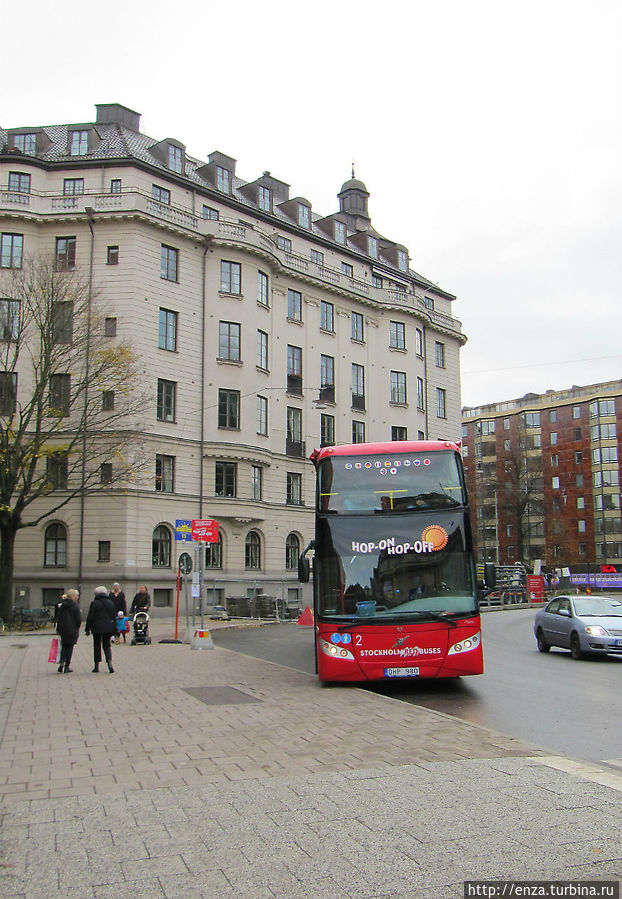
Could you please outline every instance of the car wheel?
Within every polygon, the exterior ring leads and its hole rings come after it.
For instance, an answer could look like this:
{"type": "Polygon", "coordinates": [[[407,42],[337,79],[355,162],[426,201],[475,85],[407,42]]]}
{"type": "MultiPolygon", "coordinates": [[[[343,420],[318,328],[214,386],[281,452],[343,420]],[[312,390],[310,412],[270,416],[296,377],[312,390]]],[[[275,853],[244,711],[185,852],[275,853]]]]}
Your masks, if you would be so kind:
{"type": "Polygon", "coordinates": [[[583,658],[584,654],[581,649],[579,637],[575,631],[571,636],[570,641],[570,648],[571,654],[574,659],[579,660],[583,658]]]}
{"type": "Polygon", "coordinates": [[[542,653],[547,653],[551,648],[549,644],[546,640],[543,633],[542,629],[538,628],[536,635],[537,645],[538,650],[542,653]]]}

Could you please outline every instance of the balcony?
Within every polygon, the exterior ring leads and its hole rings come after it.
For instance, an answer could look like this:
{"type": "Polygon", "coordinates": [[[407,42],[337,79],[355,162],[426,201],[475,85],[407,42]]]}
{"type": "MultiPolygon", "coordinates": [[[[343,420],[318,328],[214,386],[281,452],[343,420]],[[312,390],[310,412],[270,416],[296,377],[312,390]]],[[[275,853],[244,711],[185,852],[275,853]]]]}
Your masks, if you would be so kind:
{"type": "Polygon", "coordinates": [[[366,406],[365,403],[365,395],[355,394],[353,392],[352,397],[351,408],[358,411],[365,411],[366,406]]]}
{"type": "Polygon", "coordinates": [[[286,455],[298,458],[305,458],[306,452],[306,445],[304,441],[295,441],[288,438],[286,441],[286,455]]]}
{"type": "Polygon", "coordinates": [[[319,393],[319,399],[324,402],[335,403],[335,389],[334,385],[326,385],[328,386],[321,387],[319,393]]]}
{"type": "Polygon", "coordinates": [[[303,396],[302,381],[302,375],[287,374],[287,393],[302,397],[303,396]]]}

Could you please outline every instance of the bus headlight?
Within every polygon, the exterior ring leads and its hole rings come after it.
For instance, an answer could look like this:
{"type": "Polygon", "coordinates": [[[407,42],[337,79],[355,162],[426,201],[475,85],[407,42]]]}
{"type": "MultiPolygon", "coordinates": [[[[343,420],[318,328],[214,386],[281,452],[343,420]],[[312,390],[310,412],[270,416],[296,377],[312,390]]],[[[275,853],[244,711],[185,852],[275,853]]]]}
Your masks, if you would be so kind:
{"type": "Polygon", "coordinates": [[[353,654],[342,646],[338,646],[334,644],[329,643],[322,639],[319,642],[321,652],[329,656],[338,659],[354,660],[353,654]]]}
{"type": "Polygon", "coordinates": [[[481,642],[481,635],[479,631],[477,633],[454,644],[450,648],[447,656],[461,654],[471,651],[478,648],[481,642]]]}

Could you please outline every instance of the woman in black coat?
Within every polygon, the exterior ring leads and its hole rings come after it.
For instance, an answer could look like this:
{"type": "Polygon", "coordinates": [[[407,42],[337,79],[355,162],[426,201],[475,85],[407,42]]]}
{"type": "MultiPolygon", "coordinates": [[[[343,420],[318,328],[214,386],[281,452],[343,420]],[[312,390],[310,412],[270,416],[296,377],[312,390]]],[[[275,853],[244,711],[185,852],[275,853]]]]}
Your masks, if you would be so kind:
{"type": "Polygon", "coordinates": [[[79,597],[78,590],[70,589],[62,598],[61,602],[57,605],[55,611],[56,629],[61,641],[61,650],[58,671],[60,673],[71,673],[70,663],[74,647],[78,639],[81,622],[81,613],[78,601],[79,597]]]}
{"type": "Polygon", "coordinates": [[[101,659],[102,647],[110,674],[114,672],[111,655],[111,639],[115,633],[116,629],[115,619],[116,611],[114,602],[109,598],[107,589],[103,586],[95,588],[93,601],[91,603],[87,617],[85,631],[87,636],[92,633],[93,637],[94,661],[93,672],[98,672],[101,659]]]}

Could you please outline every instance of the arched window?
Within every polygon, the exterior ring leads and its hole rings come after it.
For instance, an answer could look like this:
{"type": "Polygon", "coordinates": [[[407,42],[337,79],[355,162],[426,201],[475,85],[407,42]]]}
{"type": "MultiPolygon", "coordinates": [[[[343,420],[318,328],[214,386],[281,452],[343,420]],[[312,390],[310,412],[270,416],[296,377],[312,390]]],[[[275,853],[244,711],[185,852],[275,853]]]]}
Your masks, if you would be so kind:
{"type": "Polygon", "coordinates": [[[260,569],[261,565],[261,539],[259,534],[255,531],[250,531],[246,537],[245,546],[245,569],[260,569]]]}
{"type": "Polygon", "coordinates": [[[206,569],[222,569],[223,565],[223,552],[222,535],[219,531],[218,542],[207,544],[205,548],[205,565],[206,569]]]}
{"type": "Polygon", "coordinates": [[[297,569],[299,554],[300,556],[300,544],[299,539],[295,533],[290,533],[286,539],[286,569],[291,570],[297,569]]]}
{"type": "Polygon", "coordinates": [[[45,532],[44,565],[47,567],[65,567],[67,563],[67,532],[65,526],[61,524],[56,523],[48,526],[45,532]]]}
{"type": "Polygon", "coordinates": [[[169,529],[163,525],[156,527],[153,533],[152,544],[152,567],[161,567],[170,568],[171,564],[171,535],[169,529]]]}

